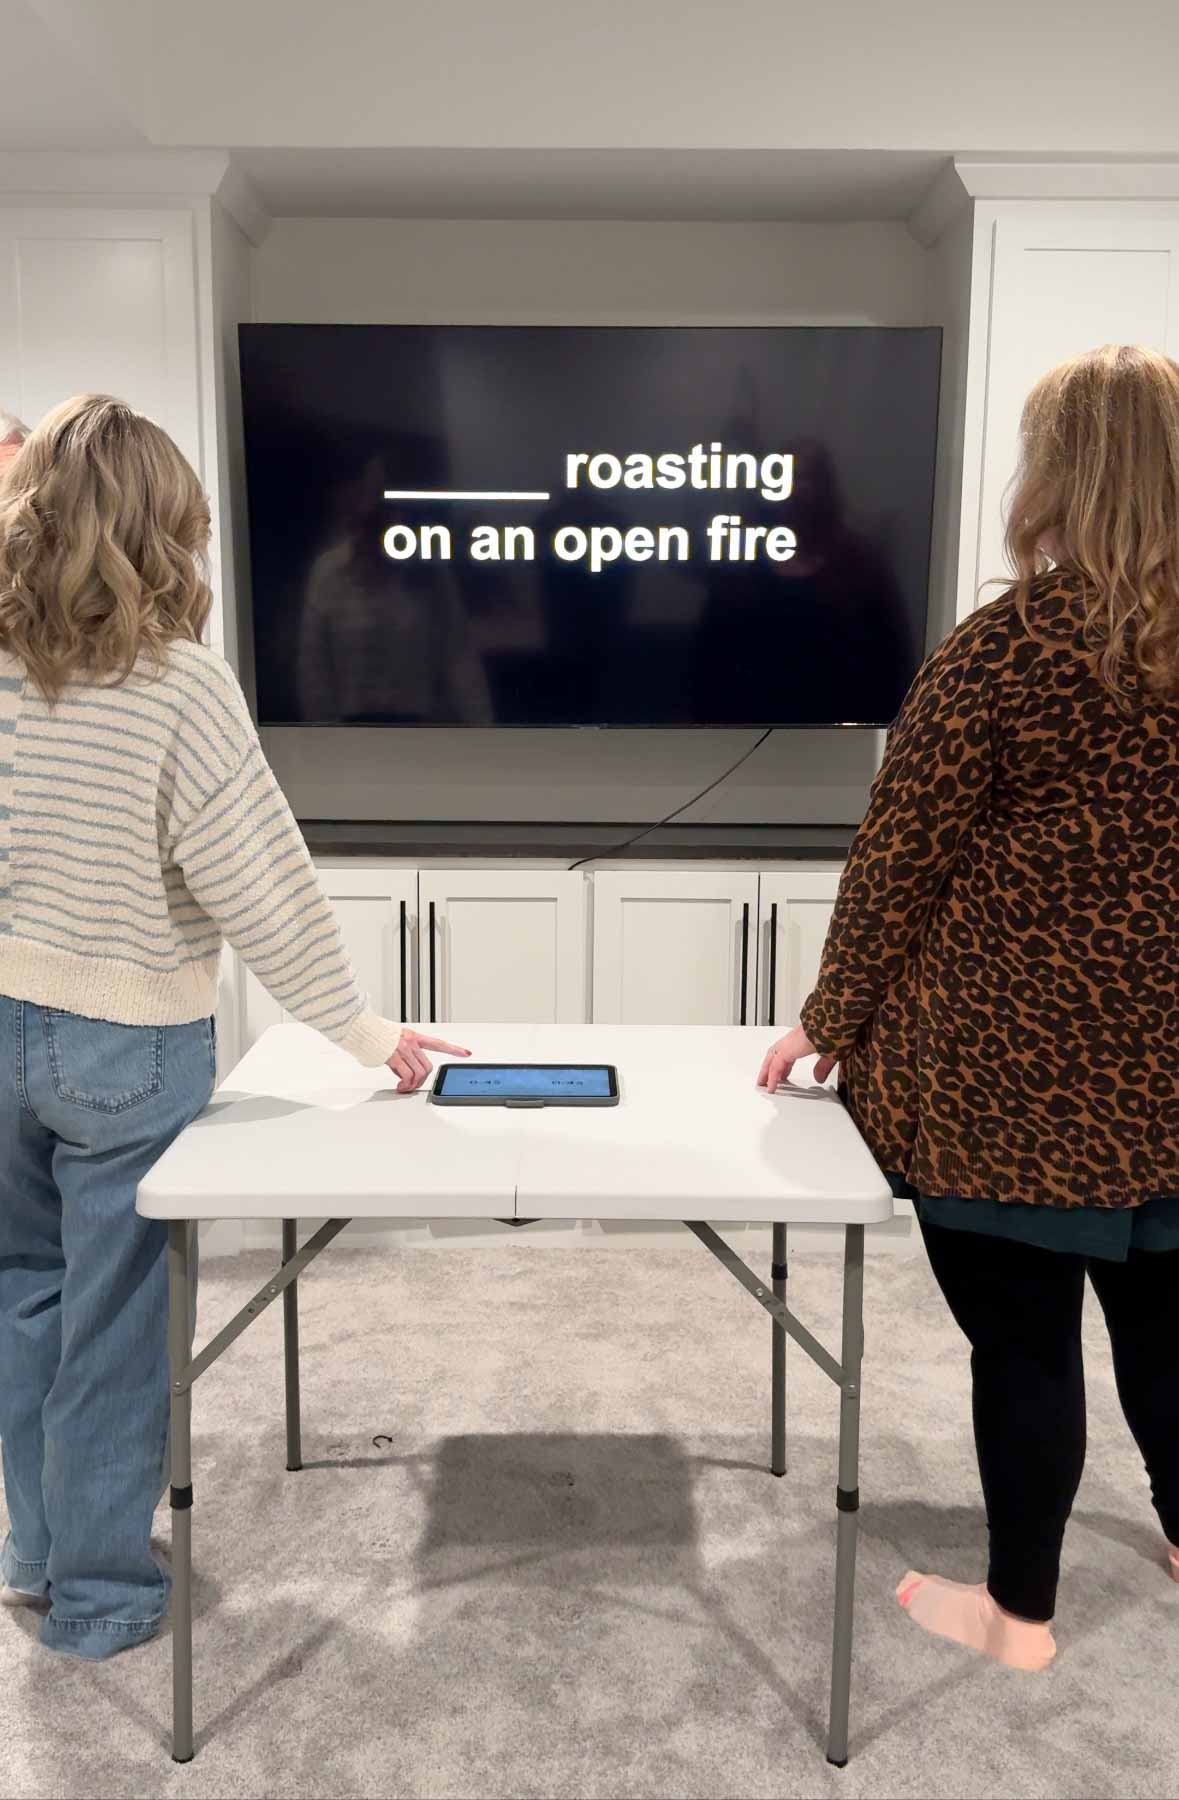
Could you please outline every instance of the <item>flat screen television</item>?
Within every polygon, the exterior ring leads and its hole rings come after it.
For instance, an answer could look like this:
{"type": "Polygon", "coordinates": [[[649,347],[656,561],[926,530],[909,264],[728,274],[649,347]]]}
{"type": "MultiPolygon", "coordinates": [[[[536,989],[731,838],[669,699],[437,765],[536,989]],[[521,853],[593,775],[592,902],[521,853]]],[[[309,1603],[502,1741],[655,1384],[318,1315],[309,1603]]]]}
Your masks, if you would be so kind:
{"type": "Polygon", "coordinates": [[[941,341],[938,328],[313,326],[260,324],[240,327],[258,705],[263,724],[431,726],[883,726],[892,721],[924,651],[941,341]]]}

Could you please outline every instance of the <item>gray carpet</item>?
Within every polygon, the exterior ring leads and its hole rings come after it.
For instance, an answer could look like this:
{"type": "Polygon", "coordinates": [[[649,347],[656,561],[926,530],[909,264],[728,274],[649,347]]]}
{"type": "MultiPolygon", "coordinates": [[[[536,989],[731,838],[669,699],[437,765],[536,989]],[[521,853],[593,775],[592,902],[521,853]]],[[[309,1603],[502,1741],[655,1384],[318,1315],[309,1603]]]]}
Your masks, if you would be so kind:
{"type": "MultiPolygon", "coordinates": [[[[513,1244],[490,1251],[328,1252],[303,1282],[306,1471],[283,1472],[281,1309],[268,1312],[196,1388],[197,1760],[183,1768],[168,1760],[169,1657],[166,1638],[95,1668],[43,1652],[27,1615],[0,1615],[0,1790],[5,1796],[566,1797],[940,1796],[1172,1797],[1179,1789],[1179,1588],[1166,1579],[1144,1477],[1118,1411],[1095,1303],[1089,1304],[1090,1462],[1067,1545],[1055,1667],[1044,1677],[1020,1676],[925,1636],[898,1611],[891,1590],[909,1565],[979,1579],[984,1539],[969,1432],[966,1358],[920,1256],[869,1260],[862,1525],[851,1765],[837,1773],[823,1760],[833,1559],[836,1393],[820,1373],[791,1351],[789,1476],[768,1475],[769,1321],[705,1249],[549,1251],[513,1244]]],[[[838,1262],[805,1251],[792,1262],[792,1303],[837,1348],[838,1262]]],[[[202,1338],[265,1277],[267,1257],[211,1263],[202,1287],[202,1338]]]]}

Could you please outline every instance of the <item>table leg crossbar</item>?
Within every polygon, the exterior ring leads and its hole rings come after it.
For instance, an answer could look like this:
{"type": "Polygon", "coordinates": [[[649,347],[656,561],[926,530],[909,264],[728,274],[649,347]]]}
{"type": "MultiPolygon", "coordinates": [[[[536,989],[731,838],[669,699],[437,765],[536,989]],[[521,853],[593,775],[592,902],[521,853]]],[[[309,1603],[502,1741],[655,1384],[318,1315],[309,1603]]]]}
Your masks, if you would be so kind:
{"type": "MultiPolygon", "coordinates": [[[[172,1394],[191,1389],[192,1384],[215,1362],[228,1347],[280,1293],[284,1295],[284,1309],[288,1351],[291,1347],[290,1329],[297,1316],[291,1303],[294,1299],[292,1285],[307,1266],[350,1221],[346,1220],[328,1220],[298,1251],[294,1250],[294,1221],[283,1221],[283,1263],[280,1269],[230,1321],[215,1335],[198,1355],[189,1360],[185,1357],[183,1366],[172,1374],[172,1394]]],[[[297,1334],[293,1346],[297,1357],[297,1334]]]]}
{"type": "MultiPolygon", "coordinates": [[[[282,1221],[282,1267],[195,1357],[191,1352],[190,1277],[193,1225],[180,1220],[168,1223],[169,1351],[171,1370],[171,1502],[173,1518],[173,1760],[187,1763],[193,1756],[191,1505],[191,1412],[193,1384],[281,1293],[284,1302],[287,1468],[301,1468],[299,1358],[296,1280],[349,1221],[329,1220],[298,1249],[295,1221],[282,1221]]],[[[840,1389],[840,1416],[834,1633],[827,1761],[842,1767],[848,1758],[848,1724],[857,1530],[860,1379],[863,1345],[863,1225],[846,1226],[841,1356],[838,1362],[786,1307],[786,1226],[775,1224],[770,1288],[709,1225],[698,1220],[684,1223],[769,1313],[773,1323],[771,1468],[776,1475],[785,1473],[785,1344],[788,1335],[840,1389]]]]}
{"type": "Polygon", "coordinates": [[[688,1228],[768,1311],[779,1327],[795,1341],[835,1384],[842,1387],[845,1378],[843,1367],[786,1307],[784,1300],[777,1297],[766,1284],[712,1228],[702,1222],[684,1221],[688,1228]]]}

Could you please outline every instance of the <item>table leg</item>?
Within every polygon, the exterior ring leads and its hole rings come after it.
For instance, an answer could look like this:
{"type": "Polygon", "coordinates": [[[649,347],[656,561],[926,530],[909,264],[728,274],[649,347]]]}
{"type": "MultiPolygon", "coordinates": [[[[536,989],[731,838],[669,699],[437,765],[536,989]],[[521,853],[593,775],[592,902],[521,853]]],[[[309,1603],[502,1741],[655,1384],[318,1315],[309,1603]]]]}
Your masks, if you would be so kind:
{"type": "MultiPolygon", "coordinates": [[[[772,1320],[771,1469],[775,1476],[784,1475],[786,1467],[786,1352],[787,1334],[776,1320],[772,1320]]],[[[785,1303],[787,1276],[787,1226],[777,1222],[773,1227],[772,1266],[771,1271],[774,1296],[785,1303]]]]}
{"type": "MultiPolygon", "coordinates": [[[[297,1281],[292,1281],[283,1292],[284,1332],[285,1397],[287,1453],[286,1468],[293,1472],[302,1469],[297,1281]]],[[[284,1265],[292,1259],[297,1249],[297,1221],[283,1219],[282,1224],[282,1260],[284,1265]]]]}
{"type": "Polygon", "coordinates": [[[840,1412],[839,1467],[836,1503],[838,1510],[833,1655],[827,1761],[842,1768],[848,1760],[848,1724],[853,1633],[854,1589],[859,1497],[858,1484],[860,1397],[863,1343],[864,1226],[848,1225],[845,1231],[845,1249],[841,1360],[843,1372],[840,1412]]]}
{"type": "Polygon", "coordinates": [[[191,1386],[178,1386],[179,1378],[191,1359],[190,1298],[191,1229],[187,1221],[170,1221],[168,1228],[170,1407],[172,1560],[173,1761],[184,1763],[191,1761],[194,1753],[193,1729],[191,1541],[191,1386]]]}

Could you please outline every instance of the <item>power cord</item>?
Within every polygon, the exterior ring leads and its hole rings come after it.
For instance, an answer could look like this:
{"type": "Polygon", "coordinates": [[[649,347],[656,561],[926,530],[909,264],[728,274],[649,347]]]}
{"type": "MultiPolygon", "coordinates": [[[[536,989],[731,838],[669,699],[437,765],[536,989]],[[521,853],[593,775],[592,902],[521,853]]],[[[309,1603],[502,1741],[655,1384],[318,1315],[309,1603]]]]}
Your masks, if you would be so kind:
{"type": "Polygon", "coordinates": [[[771,726],[765,730],[747,750],[712,782],[657,822],[641,830],[619,844],[586,855],[569,865],[569,873],[592,861],[616,857],[636,843],[669,823],[696,804],[723,783],[754,755],[773,733],[776,728],[771,726]]]}

